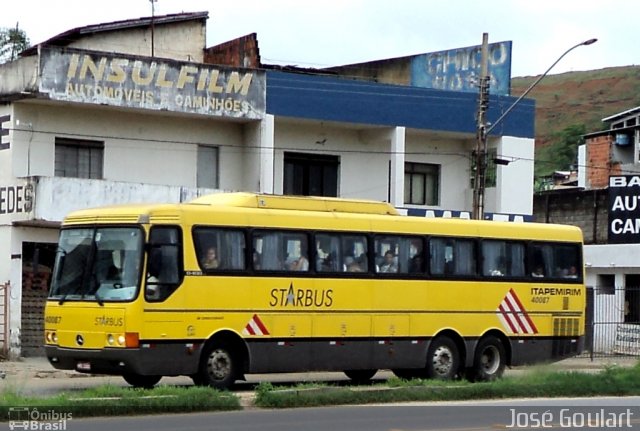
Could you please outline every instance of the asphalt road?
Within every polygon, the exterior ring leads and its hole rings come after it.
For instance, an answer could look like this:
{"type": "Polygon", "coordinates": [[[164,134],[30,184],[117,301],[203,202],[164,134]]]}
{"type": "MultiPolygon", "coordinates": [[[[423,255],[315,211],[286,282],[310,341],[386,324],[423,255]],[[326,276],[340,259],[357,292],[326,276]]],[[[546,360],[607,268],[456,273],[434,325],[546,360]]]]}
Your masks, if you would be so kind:
{"type": "Polygon", "coordinates": [[[428,403],[393,405],[346,406],[336,407],[274,410],[253,410],[234,412],[206,413],[87,419],[72,419],[66,423],[66,430],[88,430],[105,431],[122,430],[156,431],[175,430],[204,431],[251,430],[270,431],[303,430],[308,431],[347,430],[352,431],[455,430],[459,431],[544,428],[553,429],[640,429],[640,397],[607,398],[511,400],[482,402],[428,403]]]}

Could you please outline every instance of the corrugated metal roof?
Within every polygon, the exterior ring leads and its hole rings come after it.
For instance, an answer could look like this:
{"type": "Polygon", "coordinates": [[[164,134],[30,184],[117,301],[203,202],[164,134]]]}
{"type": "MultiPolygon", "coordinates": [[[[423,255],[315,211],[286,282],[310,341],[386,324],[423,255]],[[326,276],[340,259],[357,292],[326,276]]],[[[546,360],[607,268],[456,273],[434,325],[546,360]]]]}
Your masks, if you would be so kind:
{"type": "Polygon", "coordinates": [[[636,107],[631,109],[630,109],[613,115],[602,119],[603,122],[609,122],[635,114],[640,112],[640,107],[636,107]]]}
{"type": "Polygon", "coordinates": [[[197,20],[204,20],[208,19],[208,12],[193,12],[172,14],[116,21],[79,27],[61,33],[37,45],[32,46],[20,54],[22,56],[27,56],[36,54],[38,46],[66,46],[75,41],[89,34],[93,34],[103,32],[108,32],[141,27],[148,27],[153,23],[154,26],[172,23],[197,20]]]}

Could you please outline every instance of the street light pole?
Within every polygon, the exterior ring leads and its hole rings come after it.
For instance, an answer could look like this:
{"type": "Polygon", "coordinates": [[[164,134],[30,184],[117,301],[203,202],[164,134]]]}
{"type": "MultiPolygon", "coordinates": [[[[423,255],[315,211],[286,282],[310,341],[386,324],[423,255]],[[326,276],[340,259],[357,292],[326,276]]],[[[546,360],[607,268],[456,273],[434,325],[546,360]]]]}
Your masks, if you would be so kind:
{"type": "MultiPolygon", "coordinates": [[[[477,130],[477,144],[475,157],[476,165],[474,188],[474,195],[472,217],[474,219],[484,219],[485,174],[487,165],[486,153],[487,155],[487,137],[492,130],[506,118],[506,117],[517,105],[555,66],[560,61],[570,52],[578,47],[590,45],[596,42],[596,37],[577,44],[568,49],[554,61],[554,63],[527,88],[506,110],[496,121],[489,125],[486,122],[484,114],[488,106],[488,80],[490,78],[481,72],[477,130]],[[487,80],[486,89],[487,95],[483,95],[483,85],[485,77],[487,80]]],[[[483,36],[483,48],[485,42],[486,32],[483,36]]],[[[484,65],[485,64],[481,64],[481,71],[484,65]]]]}

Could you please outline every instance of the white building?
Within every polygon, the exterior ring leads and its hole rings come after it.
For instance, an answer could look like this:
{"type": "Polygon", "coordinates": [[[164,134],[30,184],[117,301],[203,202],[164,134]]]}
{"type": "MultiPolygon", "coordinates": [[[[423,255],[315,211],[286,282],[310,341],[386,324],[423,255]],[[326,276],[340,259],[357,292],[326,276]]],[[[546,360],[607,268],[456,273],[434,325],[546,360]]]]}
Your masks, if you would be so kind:
{"type": "MultiPolygon", "coordinates": [[[[475,115],[478,95],[404,86],[384,85],[324,75],[218,65],[207,62],[205,39],[207,13],[185,13],[88,26],[70,30],[24,52],[19,60],[0,66],[0,299],[4,320],[2,345],[13,356],[36,353],[41,343],[42,309],[59,226],[66,213],[77,208],[127,202],[181,202],[212,191],[237,190],[281,194],[327,195],[388,201],[414,215],[461,215],[472,212],[471,155],[475,145],[475,115]]],[[[500,134],[489,138],[490,153],[511,163],[492,167],[486,197],[485,211],[512,219],[532,216],[534,111],[531,101],[525,101],[502,125],[500,134]]],[[[516,99],[491,96],[489,119],[495,118],[516,99]]]]}

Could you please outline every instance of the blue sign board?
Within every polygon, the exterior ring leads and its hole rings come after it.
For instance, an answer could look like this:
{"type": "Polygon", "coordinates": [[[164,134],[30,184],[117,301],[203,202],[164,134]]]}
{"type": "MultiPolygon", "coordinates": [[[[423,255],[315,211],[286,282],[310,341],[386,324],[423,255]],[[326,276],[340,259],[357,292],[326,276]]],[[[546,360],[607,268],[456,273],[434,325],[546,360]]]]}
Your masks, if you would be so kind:
{"type": "MultiPolygon", "coordinates": [[[[411,60],[411,85],[421,87],[445,90],[469,92],[478,92],[478,78],[480,74],[481,58],[481,45],[470,47],[417,55],[411,60]]],[[[490,94],[506,96],[510,95],[511,65],[511,55],[512,41],[489,44],[488,49],[488,69],[490,77],[490,94]]]]}

